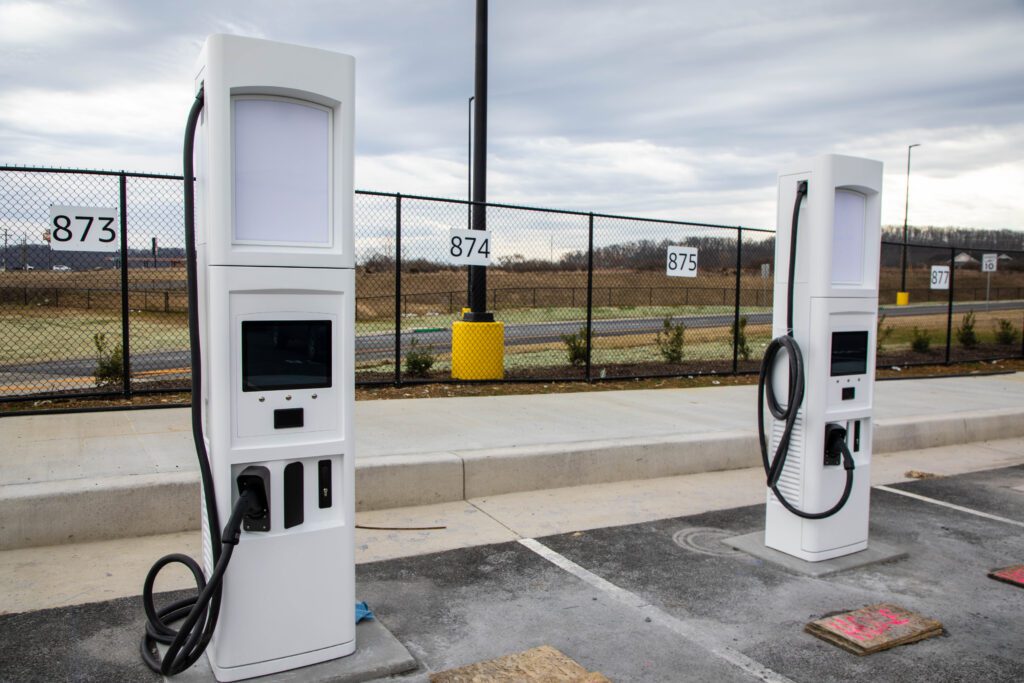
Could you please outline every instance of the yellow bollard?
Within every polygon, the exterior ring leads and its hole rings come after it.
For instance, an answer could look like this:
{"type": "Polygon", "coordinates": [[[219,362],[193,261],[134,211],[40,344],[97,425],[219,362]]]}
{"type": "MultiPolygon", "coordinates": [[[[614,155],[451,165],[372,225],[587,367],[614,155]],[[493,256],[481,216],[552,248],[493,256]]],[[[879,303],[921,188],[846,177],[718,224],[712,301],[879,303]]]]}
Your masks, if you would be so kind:
{"type": "Polygon", "coordinates": [[[504,378],[504,324],[500,322],[476,322],[454,321],[452,329],[452,378],[464,380],[497,380],[504,378]]]}
{"type": "Polygon", "coordinates": [[[909,292],[897,292],[896,301],[896,306],[905,306],[909,304],[909,292]]]}

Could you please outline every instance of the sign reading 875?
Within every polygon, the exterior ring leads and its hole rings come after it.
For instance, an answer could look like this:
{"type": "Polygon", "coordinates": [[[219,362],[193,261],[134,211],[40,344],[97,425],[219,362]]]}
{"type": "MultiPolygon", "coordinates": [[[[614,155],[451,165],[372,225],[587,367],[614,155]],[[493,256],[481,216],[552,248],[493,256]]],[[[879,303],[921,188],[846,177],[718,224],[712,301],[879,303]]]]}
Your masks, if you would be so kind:
{"type": "Polygon", "coordinates": [[[54,205],[50,207],[49,225],[50,247],[55,251],[115,252],[119,250],[118,232],[115,223],[117,219],[117,210],[113,208],[54,205]]]}

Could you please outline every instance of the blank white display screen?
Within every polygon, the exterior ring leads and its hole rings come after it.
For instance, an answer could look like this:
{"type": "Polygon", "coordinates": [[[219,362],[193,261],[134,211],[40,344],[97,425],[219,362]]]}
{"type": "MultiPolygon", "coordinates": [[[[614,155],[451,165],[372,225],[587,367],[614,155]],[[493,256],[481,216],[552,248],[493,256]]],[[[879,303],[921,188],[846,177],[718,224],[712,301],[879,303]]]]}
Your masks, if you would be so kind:
{"type": "Polygon", "coordinates": [[[233,101],[234,240],[241,241],[330,245],[330,170],[330,112],[324,108],[288,100],[240,98],[233,101]]]}
{"type": "Polygon", "coordinates": [[[837,189],[835,195],[832,253],[832,284],[861,285],[864,277],[866,203],[866,196],[851,190],[837,189]]]}

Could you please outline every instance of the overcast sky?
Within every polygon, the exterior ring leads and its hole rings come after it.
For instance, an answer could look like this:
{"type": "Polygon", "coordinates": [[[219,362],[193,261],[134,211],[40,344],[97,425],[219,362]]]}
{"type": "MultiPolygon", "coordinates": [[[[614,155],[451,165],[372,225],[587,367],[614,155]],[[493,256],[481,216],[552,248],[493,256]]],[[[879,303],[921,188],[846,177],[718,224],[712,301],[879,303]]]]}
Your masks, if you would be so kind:
{"type": "MultiPolygon", "coordinates": [[[[835,151],[884,161],[883,223],[903,224],[907,144],[922,143],[913,152],[910,223],[1024,229],[1024,1],[758,0],[703,2],[680,0],[491,0],[488,198],[492,201],[774,228],[776,171],[793,158],[835,151]]],[[[73,0],[46,2],[0,0],[0,162],[179,173],[182,130],[192,96],[193,64],[206,34],[228,32],[348,52],[357,59],[357,188],[462,198],[466,192],[467,100],[473,89],[474,0],[204,0],[73,0]]]]}

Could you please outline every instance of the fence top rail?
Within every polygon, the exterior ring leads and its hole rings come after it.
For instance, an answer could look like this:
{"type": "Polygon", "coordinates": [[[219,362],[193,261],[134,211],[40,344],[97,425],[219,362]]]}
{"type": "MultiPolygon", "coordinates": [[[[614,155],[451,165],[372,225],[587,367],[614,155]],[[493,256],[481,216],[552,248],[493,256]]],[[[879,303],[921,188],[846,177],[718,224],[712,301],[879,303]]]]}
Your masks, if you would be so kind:
{"type": "Polygon", "coordinates": [[[696,227],[774,233],[773,230],[740,226],[726,225],[704,222],[695,222],[667,219],[630,216],[564,209],[557,209],[524,205],[490,202],[482,202],[462,199],[365,190],[355,190],[356,194],[427,201],[457,204],[466,206],[475,205],[496,208],[502,208],[567,215],[658,223],[696,227]]]}
{"type": "Polygon", "coordinates": [[[180,175],[125,171],[79,169],[52,167],[7,165],[1,165],[0,171],[7,172],[52,173],[95,175],[106,176],[159,179],[182,180],[184,176],[180,175]]]}
{"type": "MultiPolygon", "coordinates": [[[[981,252],[998,252],[1001,254],[1018,254],[1024,257],[1024,250],[991,246],[973,246],[958,244],[932,244],[908,242],[905,246],[918,249],[953,250],[957,250],[981,252]]],[[[901,241],[881,240],[882,245],[901,247],[905,244],[901,241]]]]}

